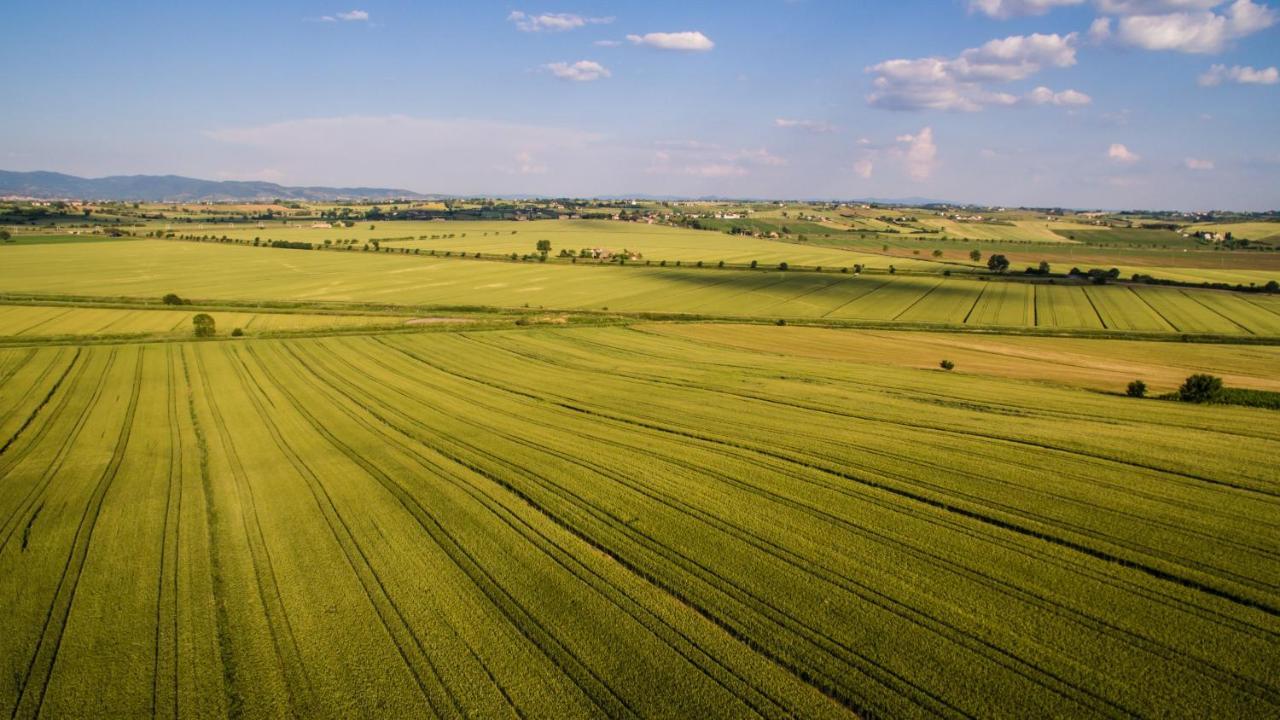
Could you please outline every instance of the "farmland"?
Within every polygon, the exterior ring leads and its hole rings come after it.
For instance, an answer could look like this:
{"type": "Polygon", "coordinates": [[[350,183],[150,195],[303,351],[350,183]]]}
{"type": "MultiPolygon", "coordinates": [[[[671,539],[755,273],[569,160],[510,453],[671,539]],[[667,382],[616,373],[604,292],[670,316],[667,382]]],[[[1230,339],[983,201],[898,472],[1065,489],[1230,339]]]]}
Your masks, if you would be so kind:
{"type": "Polygon", "coordinates": [[[119,243],[8,247],[0,271],[0,286],[13,293],[72,294],[107,297],[157,298],[173,290],[203,300],[376,302],[418,306],[519,308],[692,314],[719,317],[804,319],[848,322],[1254,336],[1280,336],[1280,303],[1274,296],[1172,288],[1030,284],[935,274],[906,275],[760,271],[497,262],[358,252],[301,251],[189,242],[143,240],[119,243]]]}
{"type": "MultiPolygon", "coordinates": [[[[1236,394],[1280,392],[1280,299],[1275,294],[987,273],[966,257],[971,243],[846,233],[805,242],[607,221],[371,223],[332,229],[209,223],[218,241],[24,233],[0,249],[0,604],[0,715],[35,717],[705,717],[1270,716],[1280,713],[1280,478],[1275,410],[1128,397],[1127,384],[1142,379],[1153,397],[1175,392],[1191,373],[1214,373],[1236,394]],[[559,247],[641,252],[626,264],[553,257],[559,247]],[[353,232],[351,250],[255,247],[256,236],[319,245],[353,232]],[[215,319],[213,337],[193,338],[196,313],[215,319]],[[550,259],[533,254],[537,239],[553,243],[550,259]]],[[[1093,245],[1005,240],[1013,259],[1057,251],[1072,259],[1176,258],[1181,250],[1093,245]]],[[[1218,270],[1163,266],[1169,272],[1270,275],[1270,255],[1216,253],[1218,270]]],[[[807,227],[777,210],[755,221],[807,227]]]]}
{"type": "MultiPolygon", "coordinates": [[[[190,335],[195,311],[82,307],[75,306],[0,305],[0,337],[91,336],[149,334],[190,335]]],[[[375,315],[283,313],[215,311],[210,313],[216,324],[226,330],[239,329],[250,334],[265,332],[331,328],[402,325],[411,318],[375,315]]]]}
{"type": "Polygon", "coordinates": [[[90,702],[101,715],[813,716],[1164,715],[1268,716],[1280,712],[1276,472],[1280,433],[1267,411],[1140,401],[1078,389],[1147,373],[1163,384],[1177,367],[1235,368],[1238,378],[1274,388],[1273,348],[1190,347],[1041,338],[977,339],[971,348],[920,345],[910,335],[795,328],[645,324],[629,327],[16,349],[0,350],[0,519],[7,630],[0,638],[4,708],[15,717],[75,715],[90,702]],[[902,347],[922,358],[947,352],[962,361],[959,374],[914,367],[902,347]],[[1028,381],[1047,353],[1094,370],[1041,370],[1052,382],[1028,381]],[[94,681],[102,662],[112,665],[112,683],[94,681]]]}

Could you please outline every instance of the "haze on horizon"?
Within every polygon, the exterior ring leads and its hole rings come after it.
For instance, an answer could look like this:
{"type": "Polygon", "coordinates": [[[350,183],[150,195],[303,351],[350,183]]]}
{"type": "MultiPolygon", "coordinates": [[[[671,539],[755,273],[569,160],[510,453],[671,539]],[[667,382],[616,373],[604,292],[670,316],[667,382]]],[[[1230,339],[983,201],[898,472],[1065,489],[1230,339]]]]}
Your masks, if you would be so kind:
{"type": "Polygon", "coordinates": [[[398,187],[428,193],[515,195],[657,195],[759,197],[932,197],[964,202],[1035,206],[1267,210],[1280,205],[1280,7],[1265,0],[968,0],[847,3],[834,0],[750,0],[732,5],[657,2],[462,3],[343,2],[185,4],[49,2],[8,7],[0,63],[15,70],[0,120],[0,169],[59,171],[78,175],[173,174],[215,179],[255,179],[294,185],[398,187]]]}

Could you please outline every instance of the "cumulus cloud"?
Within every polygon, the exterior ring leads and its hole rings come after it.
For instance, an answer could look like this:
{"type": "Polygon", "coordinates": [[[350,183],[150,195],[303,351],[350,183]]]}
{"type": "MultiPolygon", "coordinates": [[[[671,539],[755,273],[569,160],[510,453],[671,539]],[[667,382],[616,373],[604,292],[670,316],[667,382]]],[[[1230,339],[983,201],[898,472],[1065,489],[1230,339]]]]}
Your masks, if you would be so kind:
{"type": "Polygon", "coordinates": [[[1274,66],[1262,69],[1258,69],[1248,66],[1236,66],[1228,67],[1217,63],[1199,77],[1199,84],[1206,87],[1217,86],[1227,82],[1242,84],[1275,85],[1280,82],[1280,69],[1274,66]]]}
{"type": "Polygon", "coordinates": [[[626,36],[628,41],[634,44],[658,49],[691,52],[704,52],[712,50],[716,44],[700,31],[684,31],[682,32],[658,32],[641,35],[631,34],[626,36]]]}
{"type": "Polygon", "coordinates": [[[573,63],[555,62],[547,64],[543,67],[556,77],[564,80],[576,82],[589,82],[604,78],[611,77],[611,72],[597,61],[581,60],[573,63]]]}
{"type": "Polygon", "coordinates": [[[596,24],[608,24],[614,21],[614,17],[588,17],[567,13],[547,13],[534,15],[520,11],[513,11],[508,15],[507,20],[515,24],[518,30],[525,32],[562,32],[596,24]]]}
{"type": "Polygon", "coordinates": [[[776,128],[797,130],[815,133],[823,134],[835,132],[836,128],[832,125],[828,123],[819,121],[796,119],[780,118],[776,118],[773,123],[776,128]]]}
{"type": "Polygon", "coordinates": [[[1119,44],[1149,50],[1204,54],[1220,53],[1232,41],[1267,29],[1277,22],[1277,12],[1268,6],[1255,3],[1251,0],[1234,0],[1221,11],[1215,10],[1223,2],[1206,0],[1102,0],[1100,10],[1106,14],[1119,16],[1113,21],[1110,17],[1098,18],[1091,27],[1090,36],[1097,41],[1112,41],[1119,44]]]}
{"type": "Polygon", "coordinates": [[[499,166],[499,170],[508,174],[515,175],[541,175],[546,174],[548,170],[547,166],[538,162],[530,152],[526,151],[521,151],[515,155],[515,164],[512,166],[499,166]]]}
{"type": "Polygon", "coordinates": [[[1034,89],[1026,98],[1028,102],[1034,105],[1075,106],[1083,106],[1091,103],[1092,99],[1089,95],[1073,90],[1067,90],[1060,92],[1055,92],[1043,85],[1034,89]]]}
{"type": "Polygon", "coordinates": [[[1188,158],[1184,160],[1184,165],[1187,169],[1197,171],[1209,171],[1215,169],[1215,163],[1210,160],[1192,158],[1188,158]]]}
{"type": "MultiPolygon", "coordinates": [[[[1013,106],[1024,100],[1015,95],[991,89],[989,85],[1026,79],[1047,67],[1065,68],[1076,64],[1077,33],[1064,36],[1037,34],[992,40],[977,48],[967,49],[954,58],[933,57],[889,60],[867,68],[867,72],[874,75],[873,92],[867,97],[869,105],[892,110],[932,110],[975,111],[991,106],[1013,106]]],[[[1078,100],[1086,96],[1075,91],[1064,91],[1064,98],[1078,100]]]]}
{"type": "Polygon", "coordinates": [[[1107,153],[1108,159],[1117,164],[1128,165],[1135,163],[1141,159],[1139,155],[1131,151],[1124,144],[1115,143],[1110,146],[1107,153]]]}
{"type": "Polygon", "coordinates": [[[898,137],[897,141],[905,146],[903,150],[903,156],[907,174],[913,179],[919,182],[927,180],[932,176],[937,164],[937,147],[934,141],[932,127],[926,127],[915,134],[906,134],[898,137]]]}
{"type": "Polygon", "coordinates": [[[1003,19],[1021,16],[1036,16],[1043,15],[1056,7],[1077,5],[1081,4],[1086,0],[969,0],[969,8],[971,12],[978,12],[994,18],[1003,19]]]}

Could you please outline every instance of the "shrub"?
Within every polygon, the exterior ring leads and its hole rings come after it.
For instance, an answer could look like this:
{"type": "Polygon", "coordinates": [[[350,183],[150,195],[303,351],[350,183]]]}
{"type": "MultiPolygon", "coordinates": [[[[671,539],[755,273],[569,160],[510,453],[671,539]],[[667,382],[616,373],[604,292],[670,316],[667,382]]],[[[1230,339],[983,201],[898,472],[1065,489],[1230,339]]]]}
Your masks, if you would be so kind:
{"type": "Polygon", "coordinates": [[[192,319],[195,337],[211,337],[216,333],[215,321],[210,315],[203,313],[195,315],[192,319]]]}
{"type": "Polygon", "coordinates": [[[175,293],[170,293],[163,296],[162,302],[167,305],[182,305],[187,303],[175,293]]]}
{"type": "Polygon", "coordinates": [[[777,327],[778,326],[785,326],[787,325],[787,321],[785,319],[779,318],[776,322],[777,327]]]}
{"type": "Polygon", "coordinates": [[[1140,380],[1134,380],[1128,384],[1126,392],[1128,397],[1139,398],[1145,397],[1147,392],[1147,387],[1144,381],[1140,380]]]}
{"type": "Polygon", "coordinates": [[[954,362],[944,359],[939,364],[940,368],[946,371],[950,371],[954,370],[955,366],[954,362]]]}
{"type": "Polygon", "coordinates": [[[1186,379],[1178,391],[1178,398],[1185,402],[1201,403],[1214,401],[1220,396],[1223,390],[1223,384],[1221,378],[1206,374],[1193,374],[1186,379]]]}
{"type": "Polygon", "coordinates": [[[244,331],[238,327],[232,330],[231,335],[233,337],[241,337],[244,335],[244,331]]]}
{"type": "Polygon", "coordinates": [[[787,271],[789,268],[788,263],[784,262],[780,262],[777,268],[781,271],[787,271]]]}

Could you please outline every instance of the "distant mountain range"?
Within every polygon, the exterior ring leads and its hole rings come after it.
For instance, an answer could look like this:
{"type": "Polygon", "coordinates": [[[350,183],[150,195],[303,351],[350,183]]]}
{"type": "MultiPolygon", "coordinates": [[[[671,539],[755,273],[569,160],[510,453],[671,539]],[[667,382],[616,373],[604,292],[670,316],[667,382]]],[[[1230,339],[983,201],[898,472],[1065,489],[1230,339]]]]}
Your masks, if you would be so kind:
{"type": "MultiPolygon", "coordinates": [[[[304,201],[409,200],[438,200],[457,196],[440,194],[423,194],[403,189],[362,187],[342,188],[315,186],[301,187],[254,181],[212,181],[173,175],[139,175],[87,178],[47,171],[17,172],[0,170],[0,196],[49,200],[78,200],[176,202],[244,202],[282,200],[304,201]]],[[[767,198],[737,198],[710,196],[695,198],[673,195],[636,194],[596,196],[596,200],[619,201],[627,200],[727,202],[738,201],[767,201],[767,198]]],[[[852,201],[891,205],[952,204],[925,198],[876,199],[870,198],[852,201]]],[[[538,195],[524,195],[518,197],[531,198],[538,195]]]]}
{"type": "Polygon", "coordinates": [[[415,200],[438,199],[445,196],[422,194],[400,189],[358,187],[348,188],[283,186],[275,183],[247,181],[211,181],[171,175],[157,176],[143,175],[84,178],[53,172],[22,172],[0,171],[0,197],[14,197],[46,199],[173,202],[266,201],[275,199],[305,201],[374,200],[410,199],[415,200]]]}

